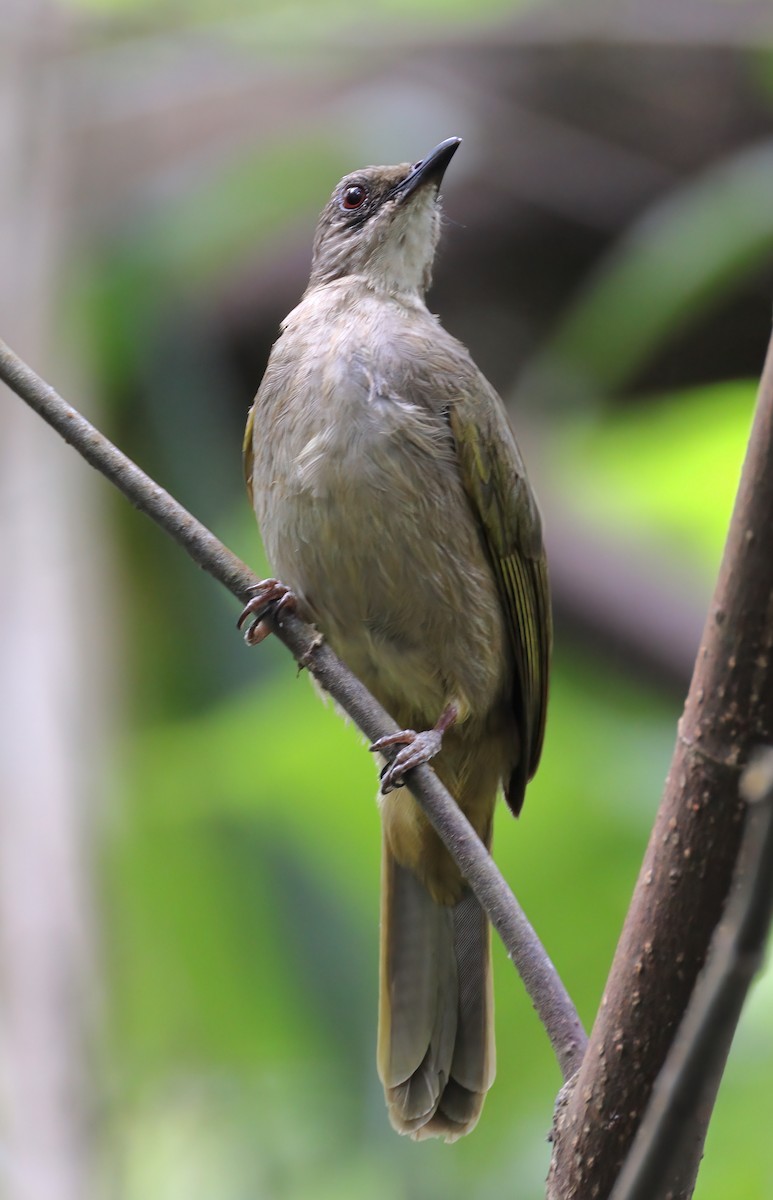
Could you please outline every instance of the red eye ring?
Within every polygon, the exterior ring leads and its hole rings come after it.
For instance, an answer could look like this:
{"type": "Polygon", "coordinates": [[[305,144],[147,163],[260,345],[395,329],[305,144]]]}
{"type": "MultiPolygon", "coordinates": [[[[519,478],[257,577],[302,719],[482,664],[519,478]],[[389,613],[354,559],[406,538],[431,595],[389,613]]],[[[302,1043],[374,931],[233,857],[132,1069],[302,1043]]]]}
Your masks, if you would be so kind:
{"type": "Polygon", "coordinates": [[[368,195],[367,189],[363,185],[357,184],[353,184],[346,187],[341,196],[341,206],[346,210],[355,210],[361,207],[367,199],[368,195]]]}

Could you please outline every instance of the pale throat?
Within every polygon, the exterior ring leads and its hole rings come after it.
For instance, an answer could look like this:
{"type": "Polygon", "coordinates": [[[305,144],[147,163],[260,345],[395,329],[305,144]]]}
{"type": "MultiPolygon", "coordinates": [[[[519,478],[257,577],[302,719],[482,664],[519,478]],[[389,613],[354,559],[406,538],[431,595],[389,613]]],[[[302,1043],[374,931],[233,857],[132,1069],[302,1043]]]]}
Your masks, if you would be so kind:
{"type": "Polygon", "coordinates": [[[438,235],[438,217],[434,197],[427,202],[412,206],[405,214],[403,220],[395,224],[371,258],[367,272],[371,286],[391,293],[423,298],[429,284],[438,235]]]}

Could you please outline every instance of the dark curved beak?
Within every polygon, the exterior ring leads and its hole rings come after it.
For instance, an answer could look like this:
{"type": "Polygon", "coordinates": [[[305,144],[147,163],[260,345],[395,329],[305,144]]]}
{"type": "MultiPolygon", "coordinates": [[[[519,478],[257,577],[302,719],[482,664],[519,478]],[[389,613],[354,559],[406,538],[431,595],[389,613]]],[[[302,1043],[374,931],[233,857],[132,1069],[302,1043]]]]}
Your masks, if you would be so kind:
{"type": "Polygon", "coordinates": [[[420,188],[430,183],[439,188],[444,174],[462,139],[458,137],[452,137],[443,141],[431,151],[429,155],[414,165],[408,174],[394,189],[393,194],[401,203],[420,188]]]}

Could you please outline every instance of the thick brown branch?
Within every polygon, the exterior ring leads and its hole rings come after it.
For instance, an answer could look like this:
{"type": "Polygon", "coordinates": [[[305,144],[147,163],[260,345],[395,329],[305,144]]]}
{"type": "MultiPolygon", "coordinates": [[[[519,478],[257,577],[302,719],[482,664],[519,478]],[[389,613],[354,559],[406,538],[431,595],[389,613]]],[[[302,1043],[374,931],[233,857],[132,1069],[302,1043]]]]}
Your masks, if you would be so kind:
{"type": "Polygon", "coordinates": [[[773,913],[773,748],[766,748],[745,771],[741,781],[741,793],[749,805],[732,898],[727,914],[718,927],[705,972],[700,978],[681,1029],[654,1088],[651,1103],[610,1200],[648,1200],[661,1195],[685,1153],[690,1154],[692,1142],[713,1105],[737,1024],[752,980],[760,968],[773,913]]]}
{"type": "MultiPolygon", "coordinates": [[[[550,1039],[564,1078],[569,1078],[580,1064],[587,1039],[573,1004],[547,954],[489,853],[430,767],[418,767],[410,775],[411,788],[474,891],[504,943],[550,1039]]],[[[190,556],[241,601],[247,600],[257,580],[252,572],[168,493],[158,486],[0,341],[0,377],[134,504],[180,544],[190,556]]],[[[284,613],[277,619],[266,617],[274,632],[371,741],[398,731],[395,723],[313,629],[291,614],[284,613]]]]}
{"type": "MultiPolygon", "coordinates": [[[[743,807],[738,787],[740,773],[753,747],[773,741],[773,557],[769,540],[773,522],[773,347],[768,351],[751,437],[716,590],[707,619],[665,791],[584,1061],[569,1100],[557,1119],[548,1195],[553,1198],[608,1197],[627,1155],[691,995],[729,891],[741,839],[743,807]]],[[[676,1172],[669,1178],[669,1194],[675,1200],[691,1196],[711,1106],[676,1172]]]]}

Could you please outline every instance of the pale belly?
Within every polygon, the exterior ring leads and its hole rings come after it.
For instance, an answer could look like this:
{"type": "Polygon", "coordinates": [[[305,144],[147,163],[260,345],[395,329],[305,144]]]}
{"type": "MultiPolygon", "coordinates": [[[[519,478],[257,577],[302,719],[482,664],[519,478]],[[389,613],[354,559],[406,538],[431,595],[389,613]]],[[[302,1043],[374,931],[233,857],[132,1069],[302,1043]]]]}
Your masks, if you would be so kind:
{"type": "Polygon", "coordinates": [[[256,506],[273,571],[297,593],[336,652],[402,725],[432,725],[448,702],[459,704],[461,717],[485,722],[490,711],[509,693],[511,677],[510,653],[495,581],[455,465],[447,452],[437,454],[437,445],[403,437],[399,429],[390,437],[380,422],[374,436],[361,427],[344,441],[300,436],[290,452],[272,460],[272,487],[262,490],[256,506]]]}

